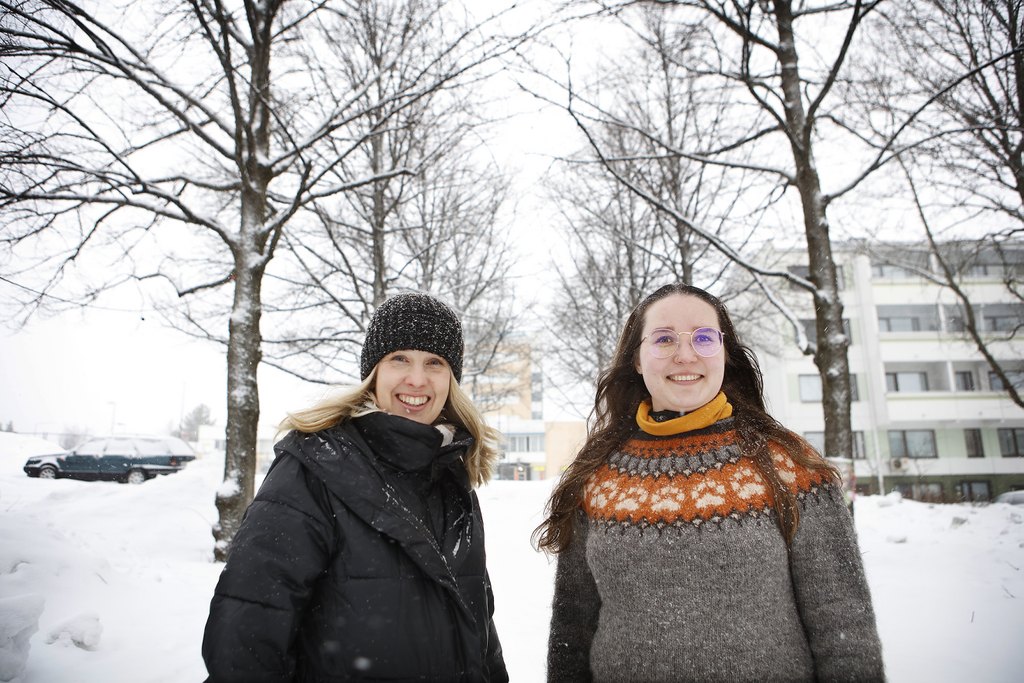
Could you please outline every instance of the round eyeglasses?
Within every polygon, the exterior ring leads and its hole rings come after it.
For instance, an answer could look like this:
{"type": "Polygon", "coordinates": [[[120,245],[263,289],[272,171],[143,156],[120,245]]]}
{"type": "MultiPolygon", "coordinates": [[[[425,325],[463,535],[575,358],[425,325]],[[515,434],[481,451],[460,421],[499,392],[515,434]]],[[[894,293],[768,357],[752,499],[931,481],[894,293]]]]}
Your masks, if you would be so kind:
{"type": "Polygon", "coordinates": [[[711,357],[717,354],[722,349],[724,336],[722,332],[712,327],[695,328],[692,332],[677,332],[670,328],[659,328],[654,330],[641,340],[641,345],[646,345],[651,355],[656,358],[667,358],[675,354],[679,344],[681,334],[689,335],[690,344],[696,354],[702,357],[711,357]]]}

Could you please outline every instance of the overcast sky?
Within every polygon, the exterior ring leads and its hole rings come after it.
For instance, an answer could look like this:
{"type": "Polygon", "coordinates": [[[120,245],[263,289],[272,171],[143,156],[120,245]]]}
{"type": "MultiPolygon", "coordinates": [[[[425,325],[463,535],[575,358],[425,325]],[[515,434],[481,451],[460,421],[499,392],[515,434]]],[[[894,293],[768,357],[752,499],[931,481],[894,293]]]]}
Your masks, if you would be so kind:
{"type": "MultiPolygon", "coordinates": [[[[110,433],[164,433],[200,402],[209,406],[218,424],[224,424],[226,359],[222,349],[211,343],[197,341],[164,326],[158,317],[119,303],[117,295],[101,299],[96,306],[47,319],[34,318],[24,330],[14,330],[0,323],[0,427],[12,423],[16,431],[43,435],[82,430],[95,435],[110,433]]],[[[502,104],[502,113],[519,112],[494,130],[488,151],[515,176],[513,201],[517,212],[511,235],[524,256],[516,267],[520,305],[540,304],[544,297],[538,293],[550,271],[550,254],[559,250],[560,238],[552,230],[553,211],[545,206],[542,177],[555,153],[568,153],[576,144],[575,127],[565,114],[550,107],[542,114],[540,102],[505,83],[496,86],[511,98],[502,104]]],[[[289,410],[300,409],[321,398],[328,387],[303,383],[269,367],[260,369],[261,433],[268,434],[289,410]]],[[[0,299],[12,299],[17,294],[15,286],[0,280],[0,299]]]]}
{"type": "MultiPolygon", "coordinates": [[[[142,320],[135,312],[93,309],[32,322],[24,331],[3,330],[0,342],[0,421],[5,428],[10,421],[18,432],[51,434],[83,429],[95,435],[110,433],[163,433],[201,402],[207,405],[221,425],[225,417],[225,355],[216,345],[192,340],[179,332],[163,327],[158,320],[142,320]]],[[[261,369],[261,400],[266,428],[284,418],[284,412],[302,407],[322,395],[325,387],[297,382],[272,369],[261,369]]]]}

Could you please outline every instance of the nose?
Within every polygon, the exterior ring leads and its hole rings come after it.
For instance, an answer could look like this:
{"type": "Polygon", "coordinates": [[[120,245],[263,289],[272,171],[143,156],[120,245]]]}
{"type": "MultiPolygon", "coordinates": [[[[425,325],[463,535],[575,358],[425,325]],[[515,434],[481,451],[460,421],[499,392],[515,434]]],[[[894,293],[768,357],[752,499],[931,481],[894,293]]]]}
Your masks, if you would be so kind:
{"type": "Polygon", "coordinates": [[[426,372],[420,363],[412,363],[405,380],[408,385],[414,387],[423,387],[426,383],[426,372]]]}
{"type": "Polygon", "coordinates": [[[692,345],[688,339],[684,337],[680,337],[673,356],[673,360],[678,363],[692,362],[697,359],[697,355],[692,347],[692,345]]]}

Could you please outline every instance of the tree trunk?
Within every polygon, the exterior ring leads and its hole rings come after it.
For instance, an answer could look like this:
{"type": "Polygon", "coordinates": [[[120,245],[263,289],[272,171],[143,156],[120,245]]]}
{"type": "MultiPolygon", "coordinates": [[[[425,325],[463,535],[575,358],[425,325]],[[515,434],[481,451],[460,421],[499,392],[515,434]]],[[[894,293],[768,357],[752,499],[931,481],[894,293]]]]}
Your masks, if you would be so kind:
{"type": "Polygon", "coordinates": [[[850,343],[843,326],[843,307],[839,292],[837,273],[832,253],[826,209],[813,153],[812,135],[803,105],[799,64],[792,21],[791,2],[778,0],[774,3],[779,39],[779,56],[786,122],[796,169],[797,187],[801,200],[808,251],[810,279],[815,285],[813,296],[816,316],[817,344],[814,360],[822,380],[822,405],[825,427],[825,456],[852,458],[852,436],[850,416],[850,377],[847,350],[850,343]]]}
{"type": "Polygon", "coordinates": [[[274,18],[281,2],[269,2],[258,4],[247,3],[248,23],[252,38],[252,47],[249,53],[250,78],[246,106],[236,101],[236,125],[237,155],[241,180],[239,233],[231,245],[234,262],[234,294],[229,326],[227,369],[227,417],[224,480],[215,497],[220,519],[213,527],[215,560],[225,561],[230,551],[230,544],[254,495],[259,416],[258,369],[262,356],[260,323],[262,311],[261,290],[263,276],[269,259],[267,226],[269,186],[272,174],[264,161],[270,158],[271,48],[274,18]]]}
{"type": "Polygon", "coordinates": [[[220,520],[213,527],[216,561],[226,561],[230,548],[230,544],[241,523],[243,515],[254,495],[259,412],[257,372],[261,357],[261,336],[259,327],[261,311],[261,273],[240,263],[236,268],[234,300],[229,327],[227,393],[227,421],[224,481],[215,498],[220,520]]]}

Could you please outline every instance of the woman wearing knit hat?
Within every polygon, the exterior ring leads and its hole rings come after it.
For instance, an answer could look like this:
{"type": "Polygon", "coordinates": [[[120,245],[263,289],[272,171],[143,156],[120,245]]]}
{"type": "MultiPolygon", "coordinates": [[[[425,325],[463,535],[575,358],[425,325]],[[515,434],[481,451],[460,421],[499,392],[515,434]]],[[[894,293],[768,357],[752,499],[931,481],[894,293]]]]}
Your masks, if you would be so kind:
{"type": "Polygon", "coordinates": [[[497,432],[488,426],[458,384],[462,374],[463,341],[460,321],[450,308],[431,296],[414,293],[395,296],[381,304],[372,318],[361,355],[362,383],[355,389],[288,417],[281,426],[291,432],[275,446],[276,458],[233,541],[229,558],[214,593],[202,647],[210,682],[409,680],[432,681],[500,682],[509,680],[492,619],[493,598],[485,564],[483,524],[474,487],[488,481],[497,455],[497,432]]]}
{"type": "Polygon", "coordinates": [[[593,430],[552,494],[545,522],[538,529],[540,547],[558,555],[548,658],[550,681],[712,681],[881,680],[885,676],[875,620],[851,518],[844,501],[837,472],[800,437],[781,426],[765,411],[761,374],[751,350],[740,343],[725,307],[717,298],[694,286],[666,285],[649,296],[631,314],[620,337],[613,365],[599,377],[593,430]]]}

